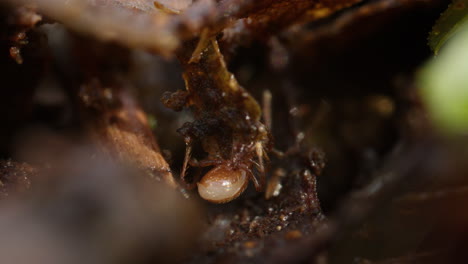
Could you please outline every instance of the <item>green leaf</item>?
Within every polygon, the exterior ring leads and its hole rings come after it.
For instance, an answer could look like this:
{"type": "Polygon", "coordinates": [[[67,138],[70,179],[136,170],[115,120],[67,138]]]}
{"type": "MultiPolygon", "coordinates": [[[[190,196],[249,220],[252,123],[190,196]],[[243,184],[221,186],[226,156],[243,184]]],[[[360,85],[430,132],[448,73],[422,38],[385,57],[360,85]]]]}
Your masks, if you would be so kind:
{"type": "Polygon", "coordinates": [[[462,25],[468,21],[468,0],[453,0],[452,4],[450,4],[448,8],[441,16],[437,21],[432,30],[429,36],[428,43],[432,50],[437,54],[442,46],[458,32],[463,28],[462,25]]]}
{"type": "Polygon", "coordinates": [[[431,117],[437,128],[452,135],[457,134],[468,134],[468,25],[460,29],[458,34],[447,44],[437,57],[433,58],[429,63],[424,66],[419,75],[418,83],[421,90],[421,94],[431,117]]]}

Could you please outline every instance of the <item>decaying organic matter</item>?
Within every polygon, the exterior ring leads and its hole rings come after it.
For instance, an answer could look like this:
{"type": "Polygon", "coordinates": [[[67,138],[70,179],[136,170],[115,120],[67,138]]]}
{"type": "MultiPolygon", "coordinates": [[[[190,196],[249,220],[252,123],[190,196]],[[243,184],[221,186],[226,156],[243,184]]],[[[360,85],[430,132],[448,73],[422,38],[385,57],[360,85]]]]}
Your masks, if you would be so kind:
{"type": "Polygon", "coordinates": [[[2,200],[12,194],[21,193],[27,192],[31,187],[32,178],[38,174],[37,170],[26,164],[20,164],[15,162],[9,161],[0,161],[0,196],[2,200]]]}
{"type": "MultiPolygon", "coordinates": [[[[187,145],[186,153],[180,177],[184,180],[188,164],[201,167],[214,166],[230,168],[222,171],[233,171],[232,178],[238,178],[239,173],[248,177],[253,181],[257,190],[262,190],[265,182],[265,169],[264,160],[268,159],[267,152],[271,147],[269,142],[270,136],[265,126],[261,122],[261,108],[253,97],[243,88],[239,85],[233,74],[228,71],[225,61],[220,52],[216,39],[207,40],[201,39],[199,45],[207,45],[201,49],[201,56],[196,62],[192,61],[193,56],[186,52],[193,49],[186,49],[185,54],[180,54],[180,59],[185,70],[184,75],[187,91],[179,91],[163,98],[166,105],[176,110],[180,110],[184,106],[191,108],[195,118],[194,122],[184,124],[178,131],[184,138],[187,145]],[[202,148],[208,155],[203,161],[190,161],[193,144],[201,141],[202,148]],[[254,163],[259,173],[258,180],[254,174],[254,163]]],[[[217,184],[203,185],[207,188],[213,188],[211,192],[216,193],[217,189],[224,185],[220,183],[218,188],[217,184]]],[[[228,173],[222,173],[220,180],[222,183],[228,173]]],[[[234,192],[232,198],[237,197],[240,193],[234,192]]],[[[217,170],[213,169],[210,175],[214,175],[217,170]]],[[[212,181],[217,178],[211,177],[212,181]]]]}
{"type": "Polygon", "coordinates": [[[1,122],[0,137],[0,261],[7,263],[313,263],[464,263],[468,257],[463,249],[468,237],[467,214],[463,211],[467,198],[466,138],[446,140],[433,129],[414,81],[414,74],[431,53],[426,44],[427,34],[449,0],[83,0],[3,0],[0,4],[0,70],[1,74],[0,105],[1,122]]]}

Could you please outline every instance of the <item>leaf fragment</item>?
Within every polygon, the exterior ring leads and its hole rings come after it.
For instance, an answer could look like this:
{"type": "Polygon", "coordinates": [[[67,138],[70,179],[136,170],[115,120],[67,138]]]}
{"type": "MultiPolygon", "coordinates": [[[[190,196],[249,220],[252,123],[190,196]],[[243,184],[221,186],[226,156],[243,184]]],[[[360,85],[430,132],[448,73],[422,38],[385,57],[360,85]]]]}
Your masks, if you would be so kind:
{"type": "Polygon", "coordinates": [[[437,54],[443,45],[456,34],[463,29],[463,24],[467,23],[468,19],[468,0],[454,0],[449,6],[447,10],[443,13],[434,26],[429,36],[428,43],[432,50],[437,54]]]}

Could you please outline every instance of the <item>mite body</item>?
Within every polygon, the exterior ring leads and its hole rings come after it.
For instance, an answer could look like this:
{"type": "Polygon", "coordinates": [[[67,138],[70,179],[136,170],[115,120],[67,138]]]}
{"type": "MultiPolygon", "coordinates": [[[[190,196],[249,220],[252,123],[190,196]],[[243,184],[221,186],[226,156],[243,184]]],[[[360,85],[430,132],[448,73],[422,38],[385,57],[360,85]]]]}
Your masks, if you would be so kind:
{"type": "Polygon", "coordinates": [[[233,147],[236,151],[232,158],[228,160],[219,159],[199,161],[191,160],[189,164],[195,167],[202,167],[213,166],[213,168],[209,171],[197,182],[198,192],[201,197],[206,200],[215,203],[226,203],[238,197],[247,187],[250,180],[252,181],[257,191],[262,191],[265,183],[265,169],[263,163],[263,158],[264,152],[262,142],[256,142],[247,146],[233,147]],[[254,171],[258,171],[259,179],[255,176],[254,171]]]}
{"type": "Polygon", "coordinates": [[[249,180],[246,170],[233,168],[226,165],[221,165],[212,169],[197,183],[199,196],[206,200],[215,203],[226,203],[238,197],[247,187],[249,180]]]}

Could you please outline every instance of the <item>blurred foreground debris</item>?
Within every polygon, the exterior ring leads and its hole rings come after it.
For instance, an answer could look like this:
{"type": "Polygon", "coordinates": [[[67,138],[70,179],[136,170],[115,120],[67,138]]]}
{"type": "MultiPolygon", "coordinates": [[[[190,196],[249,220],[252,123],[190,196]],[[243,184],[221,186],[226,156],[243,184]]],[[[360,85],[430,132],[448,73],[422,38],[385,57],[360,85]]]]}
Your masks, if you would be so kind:
{"type": "Polygon", "coordinates": [[[30,191],[32,178],[36,177],[37,173],[38,173],[36,169],[24,163],[19,163],[11,161],[0,161],[0,199],[6,198],[12,195],[19,193],[24,193],[30,191]]]}
{"type": "Polygon", "coordinates": [[[264,0],[260,1],[242,0],[230,0],[217,2],[213,0],[188,1],[181,0],[172,2],[168,1],[162,1],[158,2],[146,0],[137,1],[132,3],[116,0],[106,1],[76,0],[64,2],[60,0],[33,0],[33,4],[37,6],[39,11],[54,20],[62,23],[74,30],[104,41],[114,41],[132,48],[141,48],[166,55],[171,55],[181,42],[194,38],[206,28],[210,28],[213,36],[239,19],[246,19],[247,27],[251,27],[259,33],[263,31],[267,32],[273,29],[277,32],[281,29],[296,23],[302,23],[325,17],[338,10],[359,2],[358,0],[323,1],[287,0],[278,1],[264,0]],[[168,12],[169,8],[176,12],[168,12]]]}
{"type": "MultiPolygon", "coordinates": [[[[127,263],[137,261],[141,263],[171,263],[184,259],[194,246],[201,228],[201,212],[196,204],[186,200],[165,186],[133,175],[139,172],[118,165],[98,156],[91,157],[92,149],[80,148],[66,153],[52,168],[43,170],[34,183],[33,191],[0,204],[0,229],[2,234],[0,252],[4,263],[83,263],[127,263]]],[[[8,172],[2,171],[2,180],[12,178],[11,165],[8,172]]]]}

